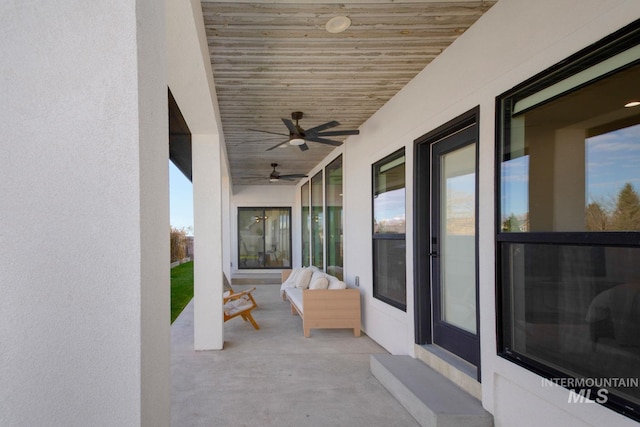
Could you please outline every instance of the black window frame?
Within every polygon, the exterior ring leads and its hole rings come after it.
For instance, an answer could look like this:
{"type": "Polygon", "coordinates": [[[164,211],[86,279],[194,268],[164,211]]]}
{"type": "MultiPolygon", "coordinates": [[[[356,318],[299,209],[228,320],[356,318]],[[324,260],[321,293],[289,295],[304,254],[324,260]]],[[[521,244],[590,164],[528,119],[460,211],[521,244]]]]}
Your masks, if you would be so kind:
{"type": "MultiPolygon", "coordinates": [[[[503,148],[508,152],[510,134],[508,124],[512,109],[516,102],[619,53],[640,44],[640,19],[571,56],[566,59],[534,76],[497,97],[495,105],[496,110],[495,147],[495,186],[496,190],[494,223],[496,232],[495,243],[495,254],[497,349],[497,355],[547,379],[568,378],[576,378],[547,364],[533,359],[506,346],[505,324],[506,312],[509,308],[503,301],[510,293],[509,285],[503,283],[503,247],[512,243],[602,247],[606,246],[640,248],[640,232],[551,232],[524,232],[502,231],[502,222],[501,201],[502,197],[501,178],[501,164],[510,158],[509,154],[502,157],[503,148]]],[[[610,393],[605,403],[597,402],[636,421],[640,421],[640,405],[610,393]]],[[[543,102],[547,103],[594,83],[592,80],[584,84],[573,87],[569,92],[564,92],[543,102]]],[[[622,67],[601,76],[595,81],[600,80],[629,67],[640,64],[640,60],[635,60],[622,67]]],[[[596,396],[597,388],[592,388],[592,396],[596,396]]],[[[536,108],[543,104],[537,104],[529,109],[536,108]]]]}
{"type": "MultiPolygon", "coordinates": [[[[378,233],[374,232],[375,214],[374,202],[376,190],[376,174],[379,167],[399,158],[405,156],[405,168],[406,166],[406,157],[405,148],[403,147],[372,164],[371,186],[372,185],[371,207],[372,255],[372,261],[373,275],[372,279],[373,285],[373,297],[390,305],[396,308],[406,312],[407,307],[406,300],[406,222],[405,225],[405,233],[378,233]],[[405,245],[405,269],[404,274],[405,300],[404,304],[397,301],[384,295],[379,292],[376,280],[377,275],[376,250],[376,240],[385,241],[403,241],[405,245]]],[[[405,196],[405,215],[406,213],[406,170],[405,172],[404,182],[405,196]]]]}

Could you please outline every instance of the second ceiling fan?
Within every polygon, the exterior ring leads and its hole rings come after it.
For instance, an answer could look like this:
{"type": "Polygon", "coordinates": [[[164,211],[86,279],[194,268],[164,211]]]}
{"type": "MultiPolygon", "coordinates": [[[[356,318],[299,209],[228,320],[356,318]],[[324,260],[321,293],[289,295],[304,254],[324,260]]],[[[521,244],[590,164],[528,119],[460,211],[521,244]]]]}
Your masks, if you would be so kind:
{"type": "Polygon", "coordinates": [[[271,163],[271,167],[274,168],[270,174],[269,179],[270,182],[277,182],[281,180],[292,181],[302,178],[306,178],[308,176],[304,174],[280,174],[276,169],[278,165],[277,163],[271,163]]]}
{"type": "MultiPolygon", "coordinates": [[[[281,119],[289,131],[289,139],[279,143],[267,149],[269,151],[279,147],[283,147],[287,145],[295,145],[299,147],[301,151],[305,151],[309,149],[306,143],[307,141],[320,143],[335,146],[340,146],[342,142],[325,138],[335,136],[358,135],[360,130],[347,130],[327,131],[325,130],[341,125],[336,121],[331,121],[315,127],[306,130],[299,126],[298,121],[303,118],[303,112],[297,111],[291,114],[292,120],[283,118],[281,119]]],[[[287,136],[286,134],[282,134],[260,130],[250,130],[266,133],[287,136]]]]}

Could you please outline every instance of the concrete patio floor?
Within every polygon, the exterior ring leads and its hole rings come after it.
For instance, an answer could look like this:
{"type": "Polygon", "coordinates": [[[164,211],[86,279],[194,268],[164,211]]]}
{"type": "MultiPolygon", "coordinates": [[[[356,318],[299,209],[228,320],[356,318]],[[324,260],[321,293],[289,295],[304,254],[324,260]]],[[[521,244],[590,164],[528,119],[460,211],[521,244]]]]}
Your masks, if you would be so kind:
{"type": "MultiPolygon", "coordinates": [[[[197,352],[193,350],[193,300],[171,327],[171,426],[195,426],[418,426],[415,420],[370,372],[370,354],[388,353],[367,336],[354,337],[352,330],[312,330],[310,339],[303,337],[301,318],[291,315],[289,304],[281,300],[278,285],[260,284],[254,293],[258,306],[252,314],[261,329],[257,330],[239,317],[225,323],[224,335],[225,341],[224,350],[197,352]]],[[[249,286],[233,286],[238,292],[249,286]]]]}

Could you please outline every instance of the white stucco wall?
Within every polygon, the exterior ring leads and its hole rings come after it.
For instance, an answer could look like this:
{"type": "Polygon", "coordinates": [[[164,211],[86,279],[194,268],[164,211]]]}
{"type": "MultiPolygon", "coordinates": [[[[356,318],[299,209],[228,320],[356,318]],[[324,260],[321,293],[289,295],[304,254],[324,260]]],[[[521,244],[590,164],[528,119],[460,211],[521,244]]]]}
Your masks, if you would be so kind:
{"type": "Polygon", "coordinates": [[[541,388],[541,378],[496,356],[495,318],[494,191],[495,97],[521,82],[640,17],[640,2],[617,0],[502,0],[361,127],[359,136],[350,137],[345,145],[345,279],[352,284],[359,275],[363,296],[363,327],[367,334],[394,354],[412,354],[414,341],[413,312],[413,202],[413,150],[414,140],[476,106],[480,106],[479,212],[481,337],[483,405],[495,415],[496,425],[636,425],[628,419],[599,405],[568,405],[566,390],[541,388]],[[404,145],[407,157],[407,313],[400,311],[372,298],[371,229],[371,165],[404,145]]]}
{"type": "Polygon", "coordinates": [[[139,425],[160,426],[169,424],[169,275],[168,142],[164,26],[164,9],[151,0],[121,0],[104,4],[60,0],[52,3],[4,2],[0,5],[0,54],[5,60],[0,68],[2,95],[0,129],[0,252],[0,314],[0,426],[39,425],[139,425]]]}

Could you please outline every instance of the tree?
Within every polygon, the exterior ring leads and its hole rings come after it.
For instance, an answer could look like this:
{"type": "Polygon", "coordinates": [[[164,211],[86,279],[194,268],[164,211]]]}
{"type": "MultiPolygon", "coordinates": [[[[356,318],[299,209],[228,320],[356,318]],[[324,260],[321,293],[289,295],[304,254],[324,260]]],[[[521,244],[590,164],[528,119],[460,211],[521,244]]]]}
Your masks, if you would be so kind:
{"type": "Polygon", "coordinates": [[[618,194],[617,198],[616,207],[613,213],[611,230],[622,231],[640,231],[640,197],[631,183],[626,183],[618,194]]]}
{"type": "Polygon", "coordinates": [[[502,227],[502,231],[520,231],[521,222],[518,218],[514,213],[511,213],[509,217],[504,220],[503,219],[502,227]]]}
{"type": "Polygon", "coordinates": [[[170,232],[170,236],[171,262],[177,261],[181,260],[186,257],[186,239],[187,231],[183,228],[176,228],[171,225],[170,232]]]}
{"type": "Polygon", "coordinates": [[[605,209],[597,202],[593,202],[588,204],[585,213],[586,231],[606,231],[610,221],[609,216],[605,209]]]}

